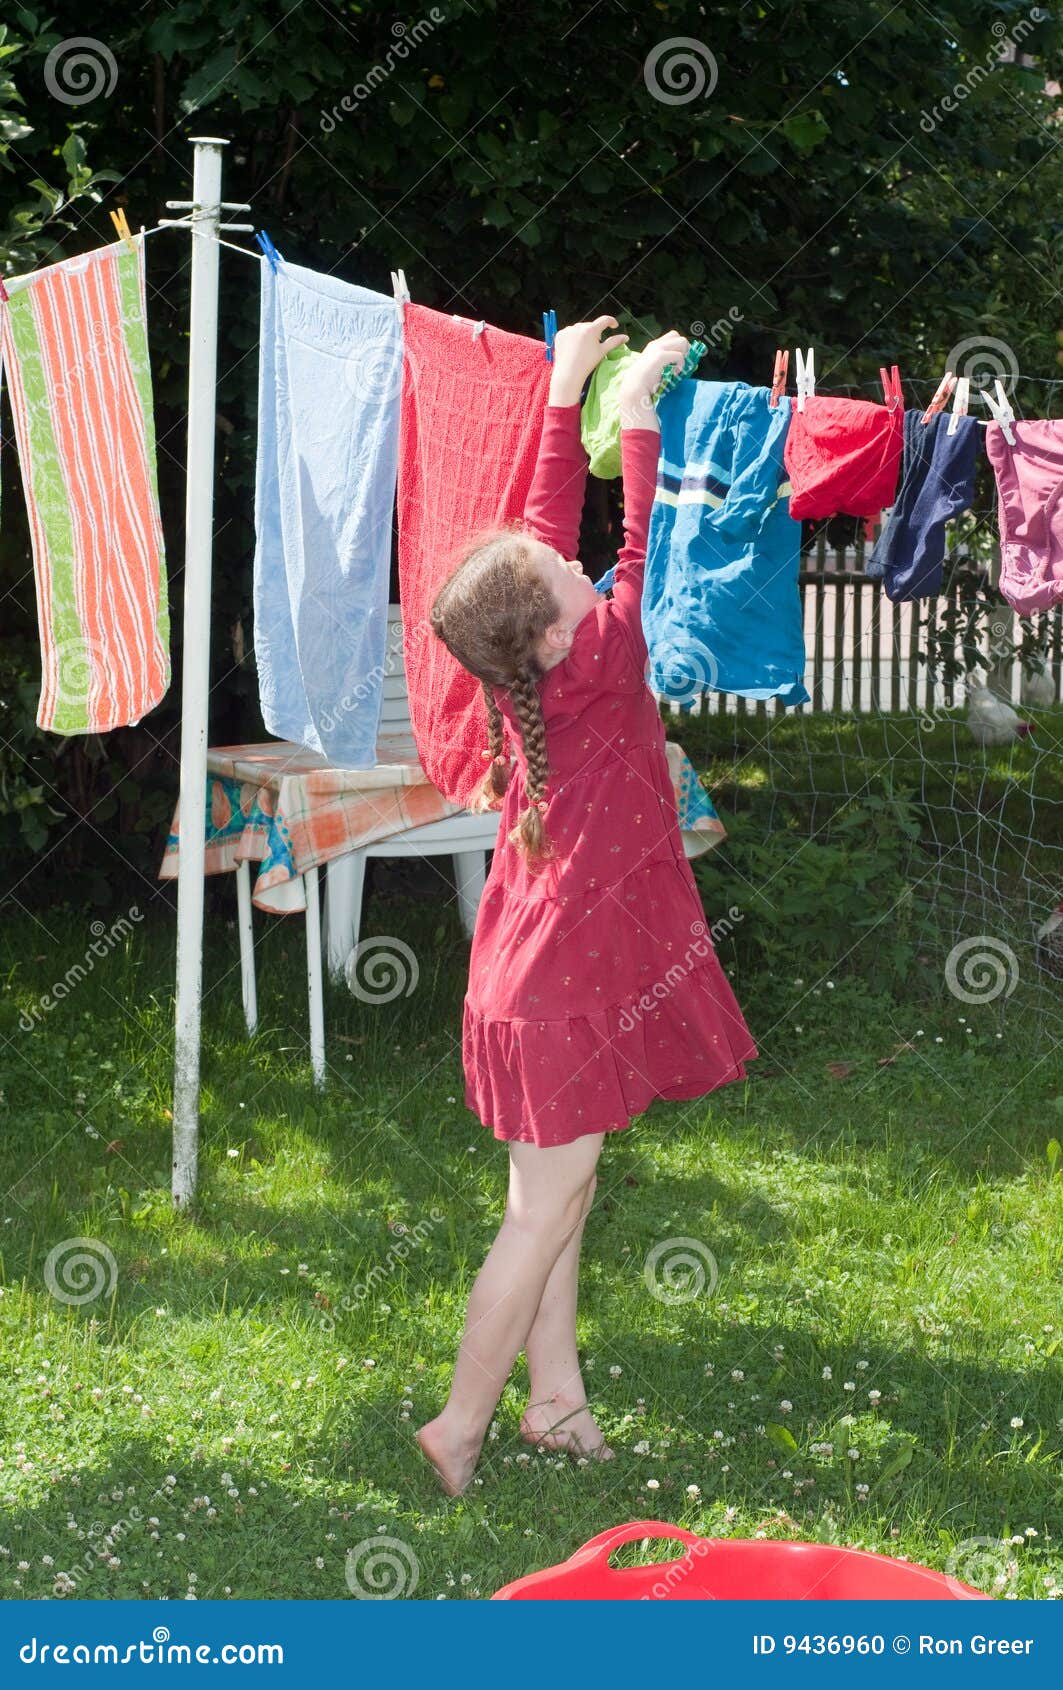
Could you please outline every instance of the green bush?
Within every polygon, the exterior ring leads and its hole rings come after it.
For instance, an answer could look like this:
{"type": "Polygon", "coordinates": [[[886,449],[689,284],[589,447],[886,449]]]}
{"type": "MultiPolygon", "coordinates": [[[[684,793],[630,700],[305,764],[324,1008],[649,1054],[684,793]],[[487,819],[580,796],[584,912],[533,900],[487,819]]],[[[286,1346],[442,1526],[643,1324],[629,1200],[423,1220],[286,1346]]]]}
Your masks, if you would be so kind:
{"type": "Polygon", "coordinates": [[[768,971],[802,967],[823,969],[865,968],[868,955],[874,958],[872,985],[883,989],[907,976],[916,957],[911,918],[913,898],[908,868],[913,844],[921,832],[919,813],[907,795],[877,796],[872,793],[834,817],[820,834],[809,836],[801,817],[793,812],[782,826],[769,833],[755,810],[738,816],[729,826],[729,838],[721,853],[694,865],[710,918],[723,902],[735,911],[734,944],[743,961],[768,971]],[[875,932],[873,948],[861,942],[875,932]]]}

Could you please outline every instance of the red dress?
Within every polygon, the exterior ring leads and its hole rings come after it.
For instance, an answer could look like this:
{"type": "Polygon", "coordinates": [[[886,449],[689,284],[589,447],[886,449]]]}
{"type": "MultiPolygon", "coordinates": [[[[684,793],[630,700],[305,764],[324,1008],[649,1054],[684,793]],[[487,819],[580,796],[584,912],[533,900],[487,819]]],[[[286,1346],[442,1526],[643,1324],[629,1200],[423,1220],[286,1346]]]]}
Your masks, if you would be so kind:
{"type": "MultiPolygon", "coordinates": [[[[745,1076],[745,1062],[758,1053],[707,932],[703,908],[683,849],[658,706],[644,679],[648,657],[640,615],[647,532],[656,479],[659,435],[653,430],[624,430],[622,438],[626,530],[611,600],[603,598],[579,623],[568,655],[537,682],[545,724],[548,765],[546,828],[557,855],[533,874],[507,838],[526,802],[520,731],[507,691],[494,692],[517,752],[501,813],[499,836],[475,927],[463,1016],[464,1101],[499,1138],[559,1146],[583,1135],[623,1129],[656,1098],[692,1099],[745,1076]]],[[[528,526],[566,558],[574,558],[587,469],[578,407],[547,407],[537,469],[525,512],[528,526]]]]}

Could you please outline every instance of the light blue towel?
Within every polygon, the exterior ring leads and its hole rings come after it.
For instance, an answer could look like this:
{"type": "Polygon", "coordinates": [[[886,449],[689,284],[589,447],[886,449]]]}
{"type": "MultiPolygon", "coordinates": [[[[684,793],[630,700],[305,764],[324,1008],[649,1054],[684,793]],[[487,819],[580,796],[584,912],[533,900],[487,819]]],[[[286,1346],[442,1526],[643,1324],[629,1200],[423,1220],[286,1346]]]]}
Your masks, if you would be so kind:
{"type": "Polygon", "coordinates": [[[255,647],[263,718],[269,733],[323,753],[335,767],[364,768],[374,765],[385,665],[393,502],[397,468],[402,346],[401,328],[394,299],[282,261],[275,270],[264,260],[261,266],[261,331],[254,585],[255,647]]]}
{"type": "Polygon", "coordinates": [[[657,489],[651,517],[641,618],[651,658],[648,680],[652,690],[685,704],[709,689],[797,706],[810,698],[802,682],[805,654],[798,583],[800,524],[789,516],[783,449],[791,411],[789,403],[769,407],[769,390],[740,383],[687,380],[662,397],[657,406],[662,436],[657,489]]]}

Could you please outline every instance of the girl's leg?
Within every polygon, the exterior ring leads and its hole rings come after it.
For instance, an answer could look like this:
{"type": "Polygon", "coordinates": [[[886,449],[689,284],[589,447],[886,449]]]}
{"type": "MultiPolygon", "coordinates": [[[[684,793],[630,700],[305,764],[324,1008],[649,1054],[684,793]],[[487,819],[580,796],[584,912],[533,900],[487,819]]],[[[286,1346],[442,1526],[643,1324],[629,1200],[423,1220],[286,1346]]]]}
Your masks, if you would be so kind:
{"type": "Polygon", "coordinates": [[[459,1494],[469,1482],[490,1420],[516,1357],[525,1344],[555,1263],[582,1222],[604,1134],[586,1135],[566,1145],[548,1148],[516,1142],[510,1144],[510,1180],[504,1219],[473,1288],[449,1397],[442,1414],[419,1430],[418,1440],[450,1494],[459,1494]]]}
{"type": "Polygon", "coordinates": [[[525,1346],[530,1378],[529,1402],[521,1421],[522,1434],[528,1442],[602,1460],[612,1455],[587,1404],[577,1350],[576,1333],[579,1261],[585,1220],[593,1201],[595,1182],[592,1178],[587,1189],[583,1218],[553,1267],[525,1346]]]}

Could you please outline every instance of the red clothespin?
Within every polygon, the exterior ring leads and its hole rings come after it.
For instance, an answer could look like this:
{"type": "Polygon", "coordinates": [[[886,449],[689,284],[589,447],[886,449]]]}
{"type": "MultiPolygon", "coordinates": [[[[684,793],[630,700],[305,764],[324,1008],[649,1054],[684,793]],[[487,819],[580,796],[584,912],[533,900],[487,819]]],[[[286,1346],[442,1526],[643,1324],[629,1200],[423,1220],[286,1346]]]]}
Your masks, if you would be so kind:
{"type": "Polygon", "coordinates": [[[789,350],[776,350],[769,406],[773,408],[777,407],[780,398],[784,395],[787,383],[789,363],[789,350]]]}
{"type": "Polygon", "coordinates": [[[926,426],[933,416],[944,410],[946,403],[956,384],[956,377],[953,372],[947,370],[934,394],[921,419],[922,426],[926,426]]]}
{"type": "Polygon", "coordinates": [[[898,366],[893,365],[888,372],[884,367],[880,367],[880,378],[882,383],[886,405],[892,412],[902,401],[902,393],[898,366]]]}
{"type": "Polygon", "coordinates": [[[116,210],[111,210],[109,214],[115,229],[120,239],[125,243],[129,250],[135,254],[136,250],[126,216],[125,209],[120,207],[116,210]]]}
{"type": "Polygon", "coordinates": [[[0,278],[0,303],[9,303],[9,295],[3,282],[2,278],[0,278]]]}

